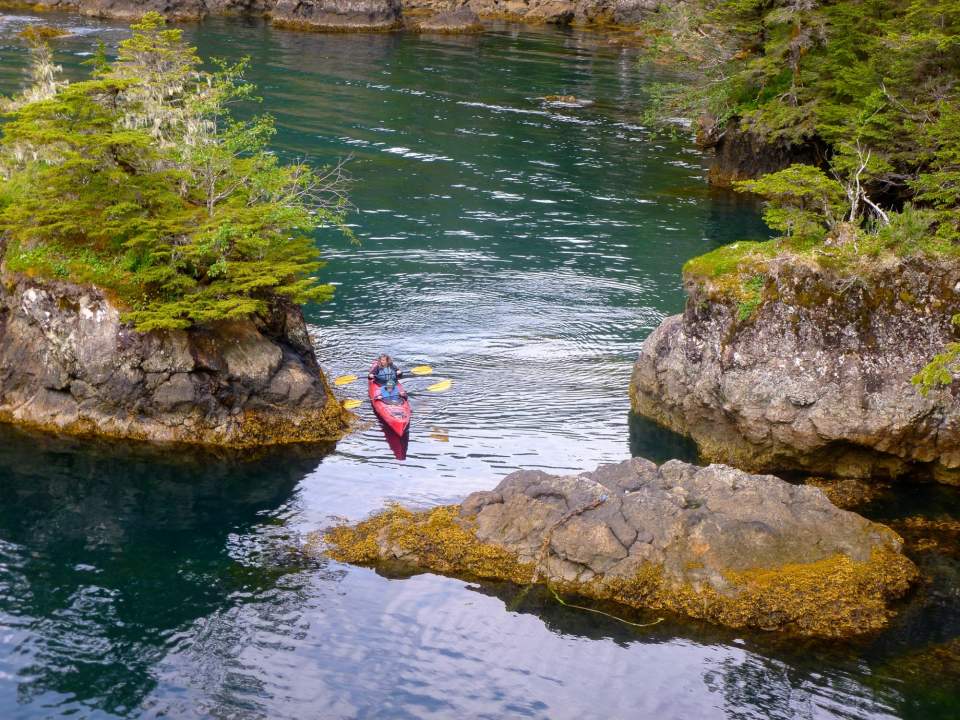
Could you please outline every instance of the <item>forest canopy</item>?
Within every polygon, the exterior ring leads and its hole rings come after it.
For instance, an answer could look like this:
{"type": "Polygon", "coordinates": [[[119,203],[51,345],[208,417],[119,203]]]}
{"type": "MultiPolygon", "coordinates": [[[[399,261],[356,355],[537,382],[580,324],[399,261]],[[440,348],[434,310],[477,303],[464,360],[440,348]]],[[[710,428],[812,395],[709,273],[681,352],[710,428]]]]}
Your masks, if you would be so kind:
{"type": "Polygon", "coordinates": [[[116,60],[109,61],[102,46],[92,61],[89,80],[66,83],[49,48],[50,34],[36,29],[23,33],[31,52],[30,85],[18,96],[3,100],[0,121],[0,222],[6,267],[12,271],[80,283],[93,283],[112,295],[138,330],[177,329],[265,313],[282,297],[298,303],[327,300],[333,289],[315,277],[323,265],[311,233],[324,224],[344,229],[345,196],[340,165],[317,172],[304,163],[283,164],[267,148],[275,126],[267,114],[243,121],[234,118],[230,109],[236,102],[255,100],[252,86],[244,80],[245,64],[214,63],[214,71],[204,70],[194,49],[155,12],[131,27],[134,35],[120,44],[116,60]]]}

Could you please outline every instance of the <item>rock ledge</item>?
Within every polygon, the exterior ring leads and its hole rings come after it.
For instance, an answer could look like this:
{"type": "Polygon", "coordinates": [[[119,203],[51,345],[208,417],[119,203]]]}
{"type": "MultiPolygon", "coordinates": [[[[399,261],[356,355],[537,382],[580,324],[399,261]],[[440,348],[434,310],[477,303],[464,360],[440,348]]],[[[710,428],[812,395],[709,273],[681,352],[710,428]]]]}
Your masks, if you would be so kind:
{"type": "Polygon", "coordinates": [[[818,488],[791,485],[774,477],[750,475],[723,465],[699,467],[674,460],[659,466],[638,458],[581,475],[560,477],[537,471],[519,471],[505,478],[495,490],[471,494],[461,505],[416,512],[395,507],[353,527],[342,526],[326,532],[327,552],[336,559],[356,563],[397,563],[457,576],[498,579],[521,583],[546,582],[563,591],[643,607],[671,611],[733,627],[750,627],[829,637],[854,635],[883,628],[891,614],[890,603],[905,594],[918,571],[901,552],[902,541],[892,530],[833,506],[818,488]]]}

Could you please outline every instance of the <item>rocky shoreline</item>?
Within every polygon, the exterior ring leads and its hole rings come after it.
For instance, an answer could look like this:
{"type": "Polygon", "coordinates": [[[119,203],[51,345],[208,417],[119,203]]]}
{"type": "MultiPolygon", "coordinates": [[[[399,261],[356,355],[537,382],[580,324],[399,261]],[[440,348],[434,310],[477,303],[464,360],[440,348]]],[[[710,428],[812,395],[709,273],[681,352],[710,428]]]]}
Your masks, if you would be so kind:
{"type": "Polygon", "coordinates": [[[337,441],[348,429],[349,417],[331,391],[317,362],[299,306],[277,307],[270,319],[221,322],[202,329],[138,333],[122,322],[120,310],[97,288],[3,273],[0,302],[0,420],[43,430],[72,434],[240,448],[293,443],[337,441]]]}
{"type": "Polygon", "coordinates": [[[0,0],[0,7],[73,11],[92,16],[126,20],[135,19],[150,11],[156,11],[174,21],[195,21],[211,15],[233,15],[264,16],[277,26],[305,30],[370,32],[403,28],[405,13],[421,18],[410,23],[412,29],[420,29],[426,18],[437,17],[431,32],[475,32],[476,23],[464,14],[484,19],[509,20],[530,23],[573,24],[622,28],[637,25],[658,8],[659,2],[652,0],[288,0],[42,0],[23,2],[19,0],[0,0]],[[451,14],[456,23],[451,25],[451,14]]]}
{"type": "Polygon", "coordinates": [[[834,506],[817,487],[792,485],[772,476],[751,475],[723,465],[700,467],[673,460],[658,467],[645,459],[636,458],[589,473],[559,477],[536,471],[519,471],[507,477],[493,491],[473,493],[460,505],[418,512],[394,507],[355,526],[340,526],[325,533],[314,547],[338,560],[364,564],[401,566],[467,578],[506,580],[519,584],[545,583],[561,592],[680,614],[735,628],[747,627],[821,637],[846,637],[883,628],[892,614],[892,603],[904,595],[918,575],[915,566],[901,553],[902,541],[892,530],[834,506]]]}

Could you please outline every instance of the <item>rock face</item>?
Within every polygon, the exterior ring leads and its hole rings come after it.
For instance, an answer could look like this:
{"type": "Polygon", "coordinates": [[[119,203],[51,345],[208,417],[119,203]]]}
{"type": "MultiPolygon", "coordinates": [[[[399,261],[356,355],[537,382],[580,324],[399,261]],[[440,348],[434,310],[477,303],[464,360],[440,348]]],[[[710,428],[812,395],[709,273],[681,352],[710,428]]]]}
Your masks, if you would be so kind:
{"type": "Polygon", "coordinates": [[[277,0],[275,6],[268,12],[274,25],[286,27],[324,31],[377,31],[397,29],[401,24],[401,7],[400,0],[277,0]]]}
{"type": "Polygon", "coordinates": [[[204,329],[139,334],[121,322],[119,310],[96,288],[51,281],[39,281],[4,274],[0,301],[0,419],[32,427],[65,432],[166,442],[197,443],[236,447],[337,440],[344,433],[348,417],[330,390],[319,368],[298,307],[278,308],[269,322],[235,321],[204,329]]]}
{"type": "Polygon", "coordinates": [[[708,181],[716,187],[731,187],[737,181],[756,178],[764,174],[780,171],[795,162],[819,166],[824,165],[826,152],[818,143],[813,141],[797,146],[763,140],[750,130],[742,128],[734,120],[718,136],[698,135],[697,144],[704,149],[712,149],[714,154],[710,162],[708,181]]]}
{"type": "Polygon", "coordinates": [[[745,307],[718,292],[715,281],[687,275],[686,286],[689,297],[684,315],[668,318],[644,342],[632,375],[631,396],[634,411],[695,440],[705,460],[728,463],[753,472],[804,471],[837,477],[891,477],[919,471],[956,484],[960,475],[960,407],[956,385],[922,396],[910,379],[956,335],[950,317],[960,311],[960,264],[917,259],[890,261],[865,275],[828,270],[808,260],[788,257],[775,259],[762,269],[762,302],[744,318],[745,307]]]}
{"type": "Polygon", "coordinates": [[[662,466],[637,458],[580,475],[560,477],[537,471],[519,471],[507,477],[492,491],[473,493],[462,504],[453,521],[470,539],[452,536],[441,520],[446,509],[404,515],[387,523],[376,517],[354,530],[330,532],[334,556],[343,551],[350,560],[401,561],[454,574],[498,576],[502,579],[544,581],[564,590],[639,606],[665,609],[735,627],[747,626],[826,636],[854,634],[882,627],[890,616],[889,603],[906,592],[917,571],[901,553],[901,540],[892,530],[833,506],[818,488],[789,484],[771,476],[755,476],[723,465],[699,467],[671,459],[662,466]],[[349,557],[349,547],[365,548],[368,557],[349,557]]]}

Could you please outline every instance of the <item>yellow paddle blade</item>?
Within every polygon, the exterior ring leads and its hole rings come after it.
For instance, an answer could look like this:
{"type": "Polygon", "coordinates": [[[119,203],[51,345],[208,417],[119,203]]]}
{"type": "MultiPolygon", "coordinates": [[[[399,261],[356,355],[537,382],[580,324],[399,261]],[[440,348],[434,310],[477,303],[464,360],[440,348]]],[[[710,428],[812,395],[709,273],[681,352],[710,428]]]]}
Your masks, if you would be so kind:
{"type": "Polygon", "coordinates": [[[359,376],[355,375],[344,375],[338,377],[334,379],[334,384],[337,386],[341,386],[349,384],[357,380],[359,376]]]}
{"type": "Polygon", "coordinates": [[[348,410],[354,409],[358,407],[362,404],[362,401],[357,399],[348,399],[343,401],[343,407],[348,410]]]}
{"type": "Polygon", "coordinates": [[[439,382],[438,382],[431,385],[426,388],[428,392],[442,392],[449,389],[452,385],[452,380],[444,380],[439,382]]]}
{"type": "Polygon", "coordinates": [[[426,365],[412,367],[410,371],[411,374],[420,376],[425,375],[429,375],[433,373],[433,368],[426,365]]]}

